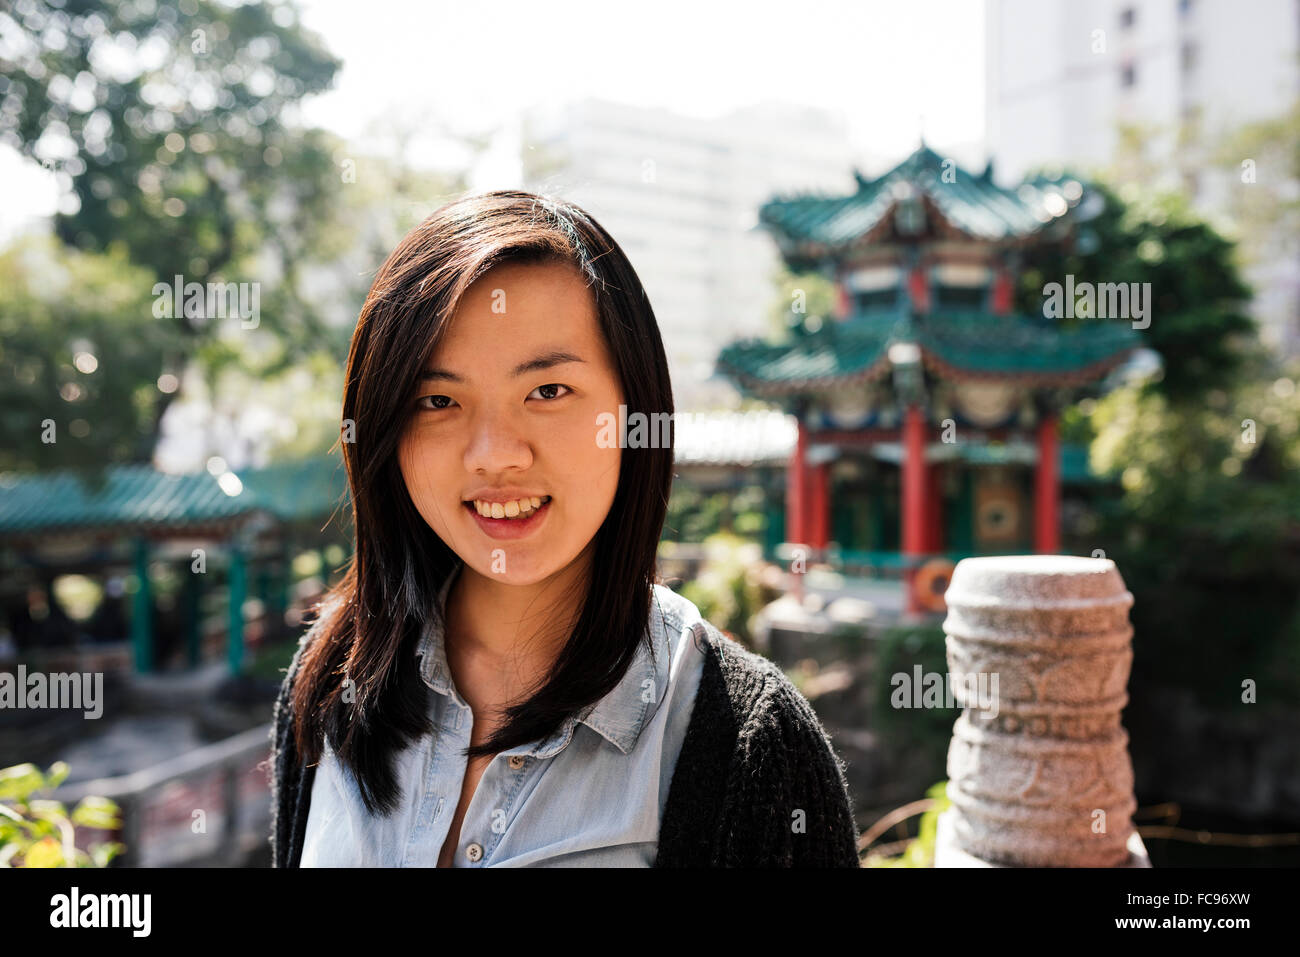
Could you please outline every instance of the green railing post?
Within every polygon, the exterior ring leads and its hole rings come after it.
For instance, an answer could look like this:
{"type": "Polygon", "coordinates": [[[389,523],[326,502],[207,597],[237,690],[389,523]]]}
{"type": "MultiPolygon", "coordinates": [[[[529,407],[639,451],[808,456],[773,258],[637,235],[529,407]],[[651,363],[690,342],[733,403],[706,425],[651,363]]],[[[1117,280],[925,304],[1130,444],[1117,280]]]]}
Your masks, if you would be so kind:
{"type": "Polygon", "coordinates": [[[152,597],[148,569],[149,545],[147,540],[143,537],[135,539],[133,561],[137,585],[132,604],[131,638],[137,672],[146,673],[153,670],[152,597]]]}
{"type": "Polygon", "coordinates": [[[229,601],[228,638],[228,651],[231,674],[237,676],[242,672],[244,646],[243,623],[243,605],[245,600],[247,587],[246,563],[244,551],[240,544],[232,542],[228,581],[229,601]]]}

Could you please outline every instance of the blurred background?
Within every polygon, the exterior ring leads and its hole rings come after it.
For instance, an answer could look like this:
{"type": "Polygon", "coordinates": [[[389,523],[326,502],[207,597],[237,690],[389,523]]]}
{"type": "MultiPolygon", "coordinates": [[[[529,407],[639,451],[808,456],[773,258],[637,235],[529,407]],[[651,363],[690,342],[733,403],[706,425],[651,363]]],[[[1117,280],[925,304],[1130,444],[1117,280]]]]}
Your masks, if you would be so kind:
{"type": "MultiPolygon", "coordinates": [[[[0,19],[0,673],[102,673],[104,713],[0,705],[0,801],[51,791],[70,809],[89,794],[117,802],[116,822],[81,807],[77,846],[115,838],[120,866],[268,864],[267,721],[306,614],[350,558],[346,483],[337,449],[343,367],[356,315],[376,269],[403,234],[436,208],[470,190],[517,187],[558,195],[588,209],[622,245],[647,287],[670,357],[677,410],[676,473],[660,573],[738,640],[776,660],[814,705],[845,760],[861,829],[941,782],[956,710],[891,708],[891,674],[944,670],[943,591],[954,562],[971,555],[1044,552],[1113,558],[1134,596],[1134,662],[1125,717],[1137,779],[1138,821],[1155,866],[1300,862],[1300,16],[1298,0],[925,0],[737,7],[667,2],[633,10],[593,3],[499,4],[288,2],[12,0],[0,19]],[[1052,285],[1109,284],[1088,309],[1053,307],[1052,285]]],[[[914,815],[877,836],[902,847],[918,833],[914,815]]]]}

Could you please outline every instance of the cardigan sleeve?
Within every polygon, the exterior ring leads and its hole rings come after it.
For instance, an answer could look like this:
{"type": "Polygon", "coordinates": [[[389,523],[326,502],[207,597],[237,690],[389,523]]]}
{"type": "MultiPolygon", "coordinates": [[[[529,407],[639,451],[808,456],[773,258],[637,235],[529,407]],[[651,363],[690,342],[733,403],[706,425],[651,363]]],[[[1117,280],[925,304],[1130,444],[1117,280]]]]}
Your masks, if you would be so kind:
{"type": "Polygon", "coordinates": [[[858,835],[844,769],[811,705],[774,664],[766,661],[767,678],[740,730],[735,759],[728,775],[721,854],[726,866],[757,867],[861,867],[857,849],[858,835]]]}
{"type": "Polygon", "coordinates": [[[291,828],[293,797],[297,790],[298,763],[292,736],[292,713],[290,698],[294,670],[292,666],[283,680],[273,710],[271,768],[271,809],[270,838],[273,868],[289,866],[288,855],[291,828]]]}
{"type": "Polygon", "coordinates": [[[293,734],[292,688],[304,650],[318,629],[314,625],[302,637],[281,685],[273,710],[270,767],[271,814],[270,835],[273,868],[296,868],[300,858],[310,804],[311,787],[314,779],[314,768],[304,768],[298,756],[293,734]]]}

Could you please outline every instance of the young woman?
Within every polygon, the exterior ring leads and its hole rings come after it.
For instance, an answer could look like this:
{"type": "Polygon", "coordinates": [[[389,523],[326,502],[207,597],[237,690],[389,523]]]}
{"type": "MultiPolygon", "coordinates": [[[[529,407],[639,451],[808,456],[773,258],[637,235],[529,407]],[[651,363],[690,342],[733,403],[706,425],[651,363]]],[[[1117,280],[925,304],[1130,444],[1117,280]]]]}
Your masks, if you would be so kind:
{"type": "Polygon", "coordinates": [[[355,530],[355,558],[300,643],[276,704],[272,756],[274,866],[858,866],[857,835],[841,764],[809,705],[774,665],[722,636],[691,603],[655,581],[655,558],[672,481],[672,447],[657,430],[613,436],[609,422],[670,423],[673,406],[667,363],[653,311],[631,263],[608,233],[577,206],[520,190],[476,194],[442,207],[407,235],[384,263],[362,309],[351,343],[343,404],[343,445],[355,530]]]}

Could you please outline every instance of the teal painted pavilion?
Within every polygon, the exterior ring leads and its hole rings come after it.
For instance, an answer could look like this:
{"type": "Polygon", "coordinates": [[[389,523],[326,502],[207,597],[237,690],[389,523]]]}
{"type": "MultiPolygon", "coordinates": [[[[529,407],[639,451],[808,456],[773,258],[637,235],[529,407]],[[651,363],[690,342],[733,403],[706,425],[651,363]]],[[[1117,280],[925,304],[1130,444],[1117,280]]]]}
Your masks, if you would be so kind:
{"type": "Polygon", "coordinates": [[[991,166],[974,175],[925,146],[876,179],[855,172],[858,188],[848,196],[800,195],[773,198],[761,208],[759,219],[790,269],[829,277],[838,293],[834,316],[801,316],[784,343],[746,340],[723,349],[716,365],[745,395],[769,401],[798,418],[798,440],[786,472],[785,542],[807,546],[813,555],[870,555],[874,566],[891,557],[909,582],[909,608],[920,611],[946,584],[930,572],[969,554],[1059,551],[1061,479],[1060,412],[1126,360],[1140,341],[1128,322],[1095,321],[1066,328],[1053,319],[1013,311],[1013,292],[1026,250],[1039,243],[1070,243],[1101,198],[1076,179],[1036,177],[1010,190],[994,183],[991,166]]]}
{"type": "Polygon", "coordinates": [[[137,672],[156,670],[160,635],[154,633],[159,592],[150,568],[170,567],[182,584],[177,596],[183,653],[189,666],[200,665],[203,621],[225,604],[227,659],[231,673],[239,675],[245,663],[245,600],[256,596],[277,620],[290,604],[291,556],[304,550],[320,550],[322,567],[328,576],[327,546],[347,542],[340,532],[328,529],[331,515],[348,501],[342,464],[323,456],[218,476],[204,472],[188,475],[164,474],[147,465],[109,466],[96,484],[69,472],[4,477],[0,482],[0,599],[6,610],[26,603],[26,591],[37,586],[46,592],[49,608],[58,604],[52,585],[58,576],[76,574],[99,580],[127,572],[130,582],[129,640],[137,672]]]}

